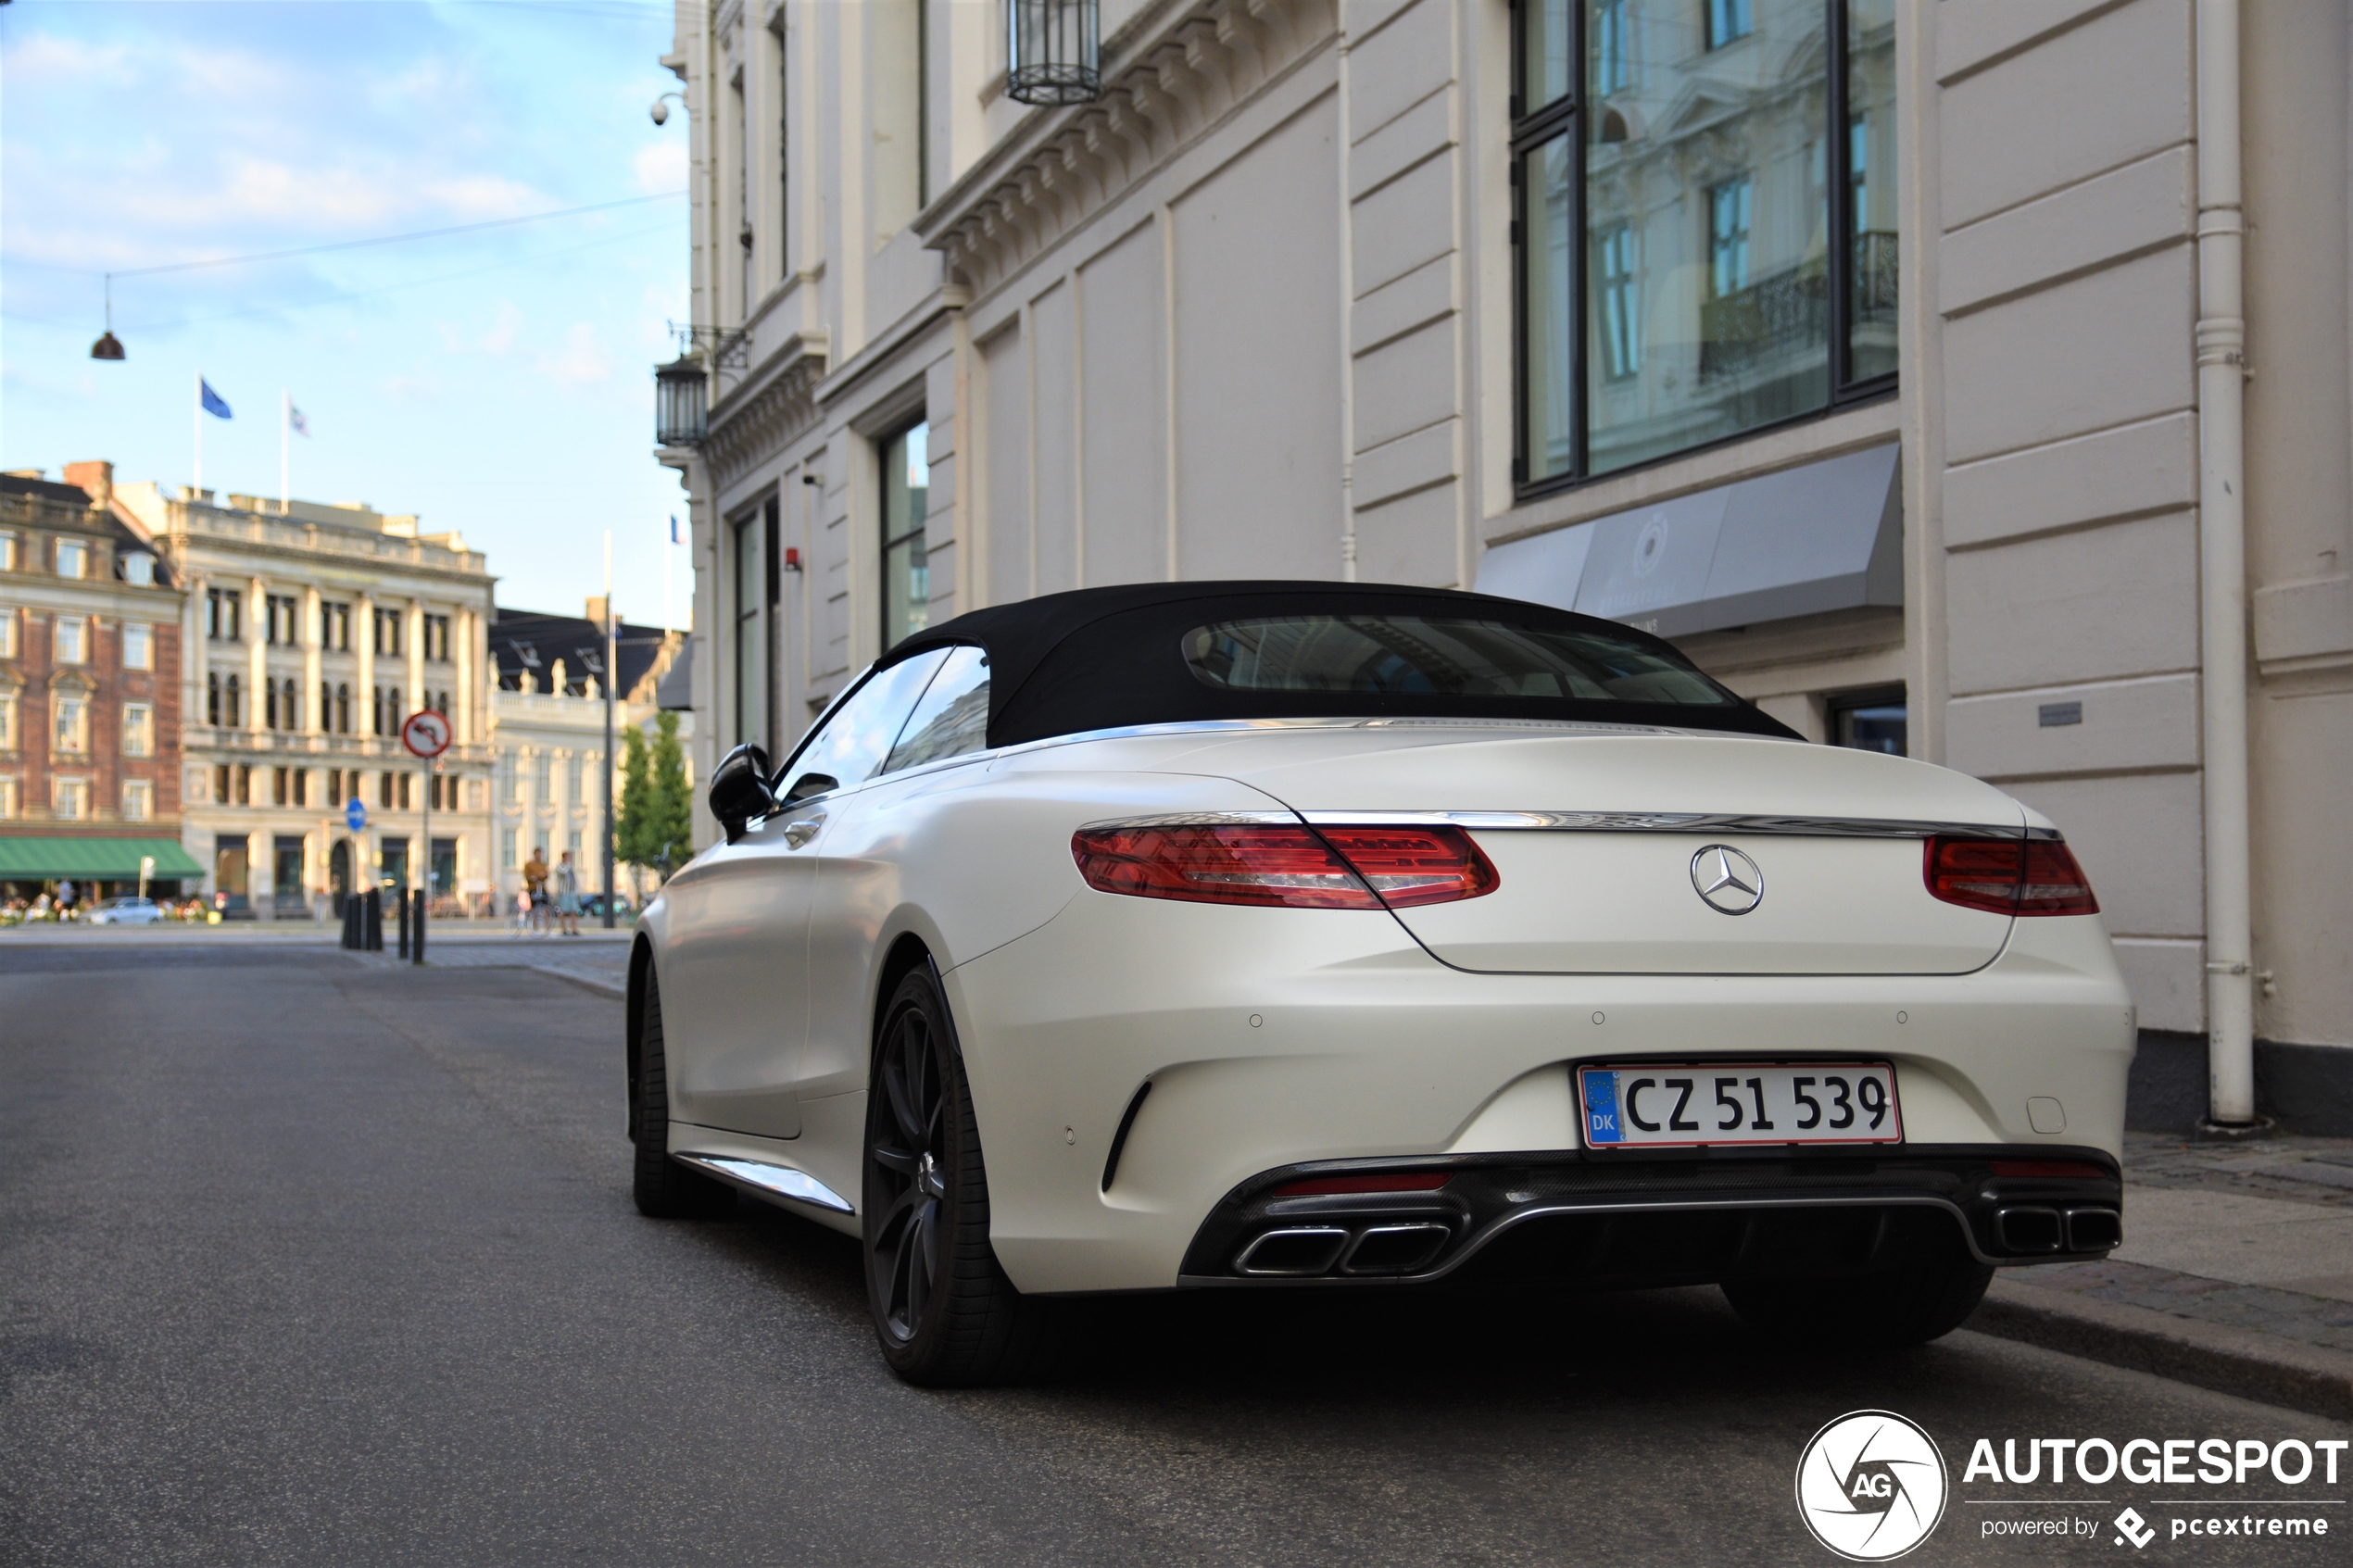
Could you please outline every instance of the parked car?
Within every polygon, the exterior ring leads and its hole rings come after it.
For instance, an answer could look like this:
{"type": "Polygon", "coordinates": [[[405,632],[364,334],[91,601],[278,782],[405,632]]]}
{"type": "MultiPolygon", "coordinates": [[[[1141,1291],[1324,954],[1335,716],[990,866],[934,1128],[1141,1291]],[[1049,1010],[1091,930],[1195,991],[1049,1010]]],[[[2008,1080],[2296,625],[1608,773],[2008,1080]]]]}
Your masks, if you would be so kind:
{"type": "MultiPolygon", "coordinates": [[[[600,892],[581,894],[580,904],[581,918],[601,920],[604,907],[604,895],[600,892]]],[[[635,905],[626,894],[616,892],[612,898],[616,922],[625,922],[634,921],[636,911],[635,905]]]]}
{"type": "Polygon", "coordinates": [[[166,918],[166,912],[159,905],[144,897],[123,896],[105,901],[90,912],[87,918],[90,923],[103,925],[145,925],[157,923],[166,918]]]}
{"type": "Polygon", "coordinates": [[[2053,823],[1980,780],[1902,758],[1807,744],[1655,638],[1619,624],[1488,596],[1348,584],[1231,582],[1090,589],[971,612],[908,638],[848,686],[778,770],[754,746],[730,753],[708,785],[724,836],[673,878],[645,913],[628,972],[626,1063],[637,1206],[654,1217],[709,1213],[742,1190],[860,1238],[879,1347],[901,1377],[938,1385],[1021,1377],[1050,1341],[1057,1296],[1177,1288],[1347,1289],[1490,1278],[1569,1289],[1714,1283],[1758,1330],[1850,1344],[1924,1341],[1966,1318],[1997,1266],[2099,1258],[2120,1242],[2120,1144],[2134,1016],[2086,878],[2053,823]]]}

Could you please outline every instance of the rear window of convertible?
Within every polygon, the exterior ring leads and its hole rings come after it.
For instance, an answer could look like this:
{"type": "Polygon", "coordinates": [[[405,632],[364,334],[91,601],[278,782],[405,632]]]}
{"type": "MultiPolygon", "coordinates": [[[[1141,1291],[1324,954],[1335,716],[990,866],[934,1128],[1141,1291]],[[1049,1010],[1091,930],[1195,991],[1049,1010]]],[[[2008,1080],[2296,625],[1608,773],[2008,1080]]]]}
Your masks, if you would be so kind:
{"type": "Polygon", "coordinates": [[[1378,613],[1298,615],[1213,622],[1193,628],[1181,641],[1186,661],[1196,680],[1214,689],[1270,693],[1316,693],[1502,699],[1608,701],[1719,708],[1737,705],[1738,699],[1696,669],[1656,648],[1594,631],[1541,628],[1499,620],[1378,613]]]}

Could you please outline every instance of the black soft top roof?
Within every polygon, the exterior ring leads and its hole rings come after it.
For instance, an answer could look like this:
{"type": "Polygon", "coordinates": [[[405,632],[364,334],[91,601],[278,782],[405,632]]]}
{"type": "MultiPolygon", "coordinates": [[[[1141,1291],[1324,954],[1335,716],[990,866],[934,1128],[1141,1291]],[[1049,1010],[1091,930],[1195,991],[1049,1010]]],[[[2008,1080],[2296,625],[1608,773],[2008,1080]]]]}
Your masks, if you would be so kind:
{"type": "Polygon", "coordinates": [[[1730,694],[1723,706],[1601,700],[1238,690],[1214,687],[1194,677],[1181,651],[1184,634],[1208,622],[1291,615],[1397,613],[1502,620],[1531,627],[1604,633],[1690,664],[1666,641],[1613,621],[1496,596],[1410,586],[1289,580],[1241,580],[1115,585],[1063,592],[969,612],[903,639],[876,662],[881,669],[942,646],[977,645],[988,652],[991,677],[988,742],[992,747],[1107,728],[1204,720],[1432,716],[1546,719],[1706,729],[1792,738],[1796,733],[1730,694]]]}

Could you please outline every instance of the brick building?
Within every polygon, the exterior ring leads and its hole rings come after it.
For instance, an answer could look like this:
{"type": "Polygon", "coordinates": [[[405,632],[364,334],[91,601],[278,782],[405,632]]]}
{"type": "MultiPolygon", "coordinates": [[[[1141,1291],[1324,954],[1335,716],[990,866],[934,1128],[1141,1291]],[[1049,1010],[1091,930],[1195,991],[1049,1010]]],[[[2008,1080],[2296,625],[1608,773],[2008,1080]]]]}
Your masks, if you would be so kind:
{"type": "Polygon", "coordinates": [[[168,894],[202,871],[181,848],[180,706],[183,589],[134,519],[115,503],[110,463],[69,464],[64,484],[47,481],[38,470],[0,474],[0,896],[27,898],[66,878],[94,894],[135,889],[144,859],[153,860],[154,891],[168,894]]]}

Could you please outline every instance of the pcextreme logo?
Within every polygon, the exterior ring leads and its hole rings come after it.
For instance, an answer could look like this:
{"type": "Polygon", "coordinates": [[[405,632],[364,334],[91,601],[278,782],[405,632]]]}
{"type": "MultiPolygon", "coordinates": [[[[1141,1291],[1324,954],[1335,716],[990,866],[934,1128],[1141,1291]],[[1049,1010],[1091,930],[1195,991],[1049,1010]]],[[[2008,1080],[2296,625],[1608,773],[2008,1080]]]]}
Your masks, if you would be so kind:
{"type": "Polygon", "coordinates": [[[1908,1553],[1933,1532],[1944,1514],[1950,1485],[1941,1452],[1924,1428],[1892,1411],[1870,1410],[1850,1412],[1825,1424],[1806,1444],[1797,1469],[1795,1490],[1800,1517],[1818,1542],[1841,1558],[1862,1562],[1887,1562],[1908,1553]]]}

